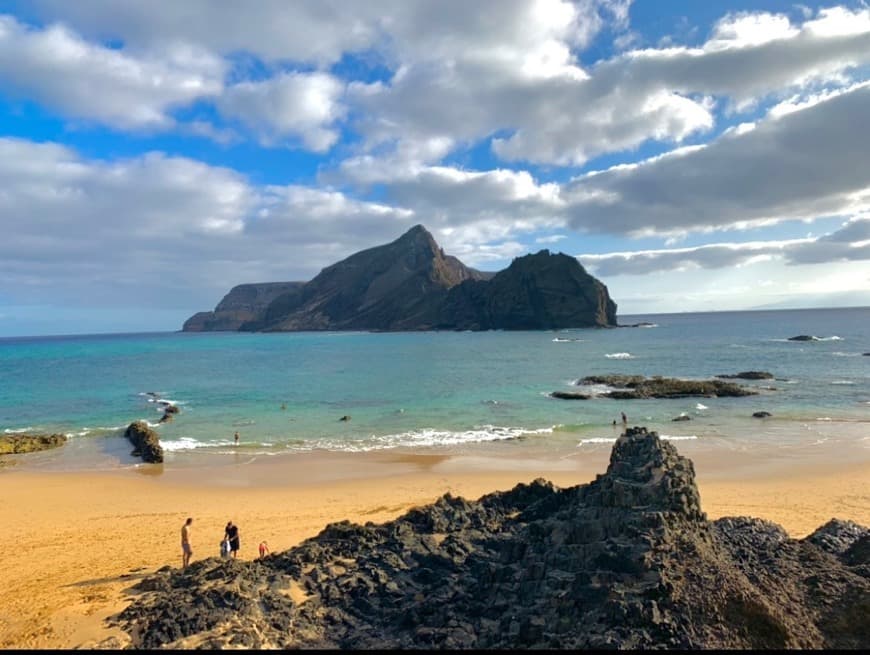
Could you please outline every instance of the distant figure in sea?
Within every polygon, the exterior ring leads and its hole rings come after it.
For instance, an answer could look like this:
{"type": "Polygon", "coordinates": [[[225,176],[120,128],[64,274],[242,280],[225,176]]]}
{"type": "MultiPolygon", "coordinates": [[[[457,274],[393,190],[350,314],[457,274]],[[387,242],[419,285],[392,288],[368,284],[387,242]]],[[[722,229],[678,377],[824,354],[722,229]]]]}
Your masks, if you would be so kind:
{"type": "Polygon", "coordinates": [[[234,442],[236,446],[237,444],[238,446],[240,437],[238,432],[237,430],[234,434],[234,442]]]}
{"type": "Polygon", "coordinates": [[[623,425],[627,425],[627,418],[625,413],[623,412],[622,411],[621,416],[623,425]]]}
{"type": "Polygon", "coordinates": [[[181,542],[183,557],[183,563],[182,568],[186,568],[189,564],[192,553],[192,549],[190,541],[190,527],[193,521],[193,517],[188,517],[185,522],[181,530],[181,542]]]}
{"type": "Polygon", "coordinates": [[[270,552],[266,541],[262,541],[259,545],[259,556],[261,560],[270,552]]]}
{"type": "Polygon", "coordinates": [[[346,416],[342,416],[339,420],[340,421],[346,422],[351,420],[351,419],[350,415],[344,415],[346,416]]]}
{"type": "Polygon", "coordinates": [[[229,521],[225,529],[225,538],[229,540],[230,546],[230,551],[233,558],[236,559],[240,546],[239,528],[231,521],[229,521]]]}
{"type": "Polygon", "coordinates": [[[612,426],[615,427],[616,427],[617,423],[615,419],[612,422],[612,426]]]}
{"type": "Polygon", "coordinates": [[[281,406],[281,410],[286,410],[286,403],[282,403],[281,406]]]}

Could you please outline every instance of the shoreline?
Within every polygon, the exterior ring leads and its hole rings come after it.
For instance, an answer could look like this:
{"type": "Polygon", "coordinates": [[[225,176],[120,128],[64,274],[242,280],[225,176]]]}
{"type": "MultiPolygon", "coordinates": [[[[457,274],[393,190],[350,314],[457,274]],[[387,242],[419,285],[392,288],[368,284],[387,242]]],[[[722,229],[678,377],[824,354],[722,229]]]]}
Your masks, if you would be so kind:
{"type": "MultiPolygon", "coordinates": [[[[0,648],[66,648],[94,646],[113,635],[123,645],[127,635],[104,627],[102,620],[126,606],[130,585],[165,565],[180,566],[179,530],[186,516],[194,516],[192,561],[218,555],[218,543],[228,519],[240,525],[242,560],[254,559],[259,541],[266,540],[272,552],[283,551],[320,532],[329,523],[343,520],[382,523],[448,493],[471,500],[543,477],[561,488],[588,483],[607,468],[612,444],[538,457],[522,449],[494,448],[492,457],[474,453],[414,453],[400,450],[359,453],[314,452],[286,457],[201,458],[197,466],[153,465],[87,472],[28,469],[27,464],[0,469],[0,519],[7,528],[8,549],[1,577],[5,593],[0,598],[0,648]]],[[[725,516],[747,516],[777,522],[793,537],[802,538],[834,517],[870,526],[870,447],[774,448],[749,452],[706,447],[693,441],[674,442],[679,453],[693,461],[703,509],[711,520],[725,516]]]]}

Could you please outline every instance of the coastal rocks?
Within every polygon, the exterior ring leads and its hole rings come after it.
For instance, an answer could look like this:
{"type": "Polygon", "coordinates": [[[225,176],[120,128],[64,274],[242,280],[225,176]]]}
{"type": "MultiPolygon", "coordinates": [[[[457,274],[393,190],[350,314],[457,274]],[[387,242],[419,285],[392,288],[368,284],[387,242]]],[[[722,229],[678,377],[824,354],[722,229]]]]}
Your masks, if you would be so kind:
{"type": "Polygon", "coordinates": [[[804,540],[791,539],[777,524],[742,516],[708,521],[701,506],[692,462],[678,454],[674,446],[643,428],[630,428],[615,442],[607,471],[588,484],[563,489],[541,479],[471,501],[448,495],[384,524],[336,522],[295,548],[250,562],[207,558],[181,570],[164,569],[138,583],[132,603],[111,621],[129,633],[134,648],[268,648],[370,650],[419,649],[829,649],[870,647],[866,620],[870,589],[864,558],[870,530],[847,522],[831,523],[804,540]]]}
{"type": "Polygon", "coordinates": [[[735,379],[758,380],[774,379],[773,374],[765,371],[745,371],[734,374],[721,374],[716,376],[717,378],[726,379],[735,379]]]}
{"type": "Polygon", "coordinates": [[[686,414],[682,414],[678,416],[673,418],[672,421],[675,422],[687,421],[692,420],[690,416],[686,414]]]}
{"type": "Polygon", "coordinates": [[[773,415],[769,412],[765,411],[757,411],[752,414],[753,419],[754,418],[766,418],[771,416],[773,415]]]}
{"type": "Polygon", "coordinates": [[[164,423],[172,420],[174,416],[180,412],[180,410],[178,406],[171,404],[166,404],[163,410],[163,414],[159,421],[160,423],[164,423]]]}
{"type": "Polygon", "coordinates": [[[164,459],[163,449],[159,442],[159,435],[143,421],[137,421],[130,424],[125,431],[124,436],[134,445],[134,449],[131,454],[134,456],[140,456],[144,462],[153,463],[162,463],[164,459]]]}
{"type": "Polygon", "coordinates": [[[60,447],[67,441],[67,436],[63,434],[23,434],[18,434],[0,435],[0,455],[13,454],[19,454],[40,451],[60,447]]]}
{"type": "Polygon", "coordinates": [[[591,397],[589,394],[584,394],[579,392],[565,391],[552,391],[549,395],[554,398],[560,399],[575,400],[585,400],[591,397]]]}
{"type": "Polygon", "coordinates": [[[687,380],[657,376],[650,378],[638,375],[595,375],[582,378],[576,384],[581,385],[606,385],[615,389],[601,394],[602,397],[623,400],[653,398],[719,397],[738,397],[758,394],[756,391],[720,380],[687,380]]]}
{"type": "Polygon", "coordinates": [[[789,337],[788,340],[791,341],[820,341],[819,337],[811,335],[796,335],[798,336],[789,337]]]}

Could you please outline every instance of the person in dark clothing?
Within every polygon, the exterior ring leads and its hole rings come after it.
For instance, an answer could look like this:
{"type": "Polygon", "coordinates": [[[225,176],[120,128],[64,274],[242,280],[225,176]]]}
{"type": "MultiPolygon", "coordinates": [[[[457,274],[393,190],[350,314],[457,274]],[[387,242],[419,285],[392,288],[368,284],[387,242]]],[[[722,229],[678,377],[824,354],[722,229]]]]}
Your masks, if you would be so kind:
{"type": "Polygon", "coordinates": [[[233,558],[236,558],[240,547],[239,528],[231,521],[229,521],[225,529],[225,538],[229,540],[230,546],[230,551],[233,558]]]}

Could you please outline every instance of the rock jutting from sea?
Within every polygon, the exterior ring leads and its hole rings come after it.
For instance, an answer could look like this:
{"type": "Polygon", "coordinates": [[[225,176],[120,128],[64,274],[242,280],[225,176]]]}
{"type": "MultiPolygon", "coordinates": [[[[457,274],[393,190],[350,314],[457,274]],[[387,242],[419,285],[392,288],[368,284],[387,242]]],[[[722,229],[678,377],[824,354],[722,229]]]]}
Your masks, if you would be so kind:
{"type": "Polygon", "coordinates": [[[211,312],[199,312],[184,322],[183,331],[239,330],[244,331],[368,330],[373,331],[422,330],[520,330],[598,327],[617,327],[616,304],[610,299],[606,286],[585,271],[575,257],[543,251],[515,259],[507,269],[496,273],[481,272],[446,254],[423,225],[417,225],[393,242],[359,252],[323,270],[309,282],[290,282],[245,284],[234,287],[211,312]]]}
{"type": "Polygon", "coordinates": [[[607,471],[588,484],[561,489],[541,479],[471,501],[448,494],[385,524],[336,522],[296,547],[252,562],[206,558],[182,571],[166,567],[133,587],[138,592],[129,606],[109,621],[129,633],[134,648],[460,649],[865,649],[870,647],[870,529],[834,519],[804,539],[791,539],[780,526],[760,519],[733,517],[709,521],[703,513],[692,462],[677,453],[676,447],[643,428],[631,428],[615,441],[607,471]]]}
{"type": "Polygon", "coordinates": [[[162,446],[160,445],[158,433],[154,430],[144,421],[135,421],[128,426],[125,431],[124,436],[133,444],[134,448],[130,455],[141,457],[145,463],[162,463],[164,460],[164,454],[162,446]]]}
{"type": "Polygon", "coordinates": [[[596,385],[603,385],[611,389],[600,393],[556,391],[549,393],[552,398],[582,400],[601,397],[622,400],[658,398],[713,397],[739,397],[758,394],[758,392],[733,383],[724,382],[720,379],[706,380],[689,380],[656,376],[650,377],[635,375],[612,374],[587,376],[577,381],[576,385],[587,388],[596,385]]]}

